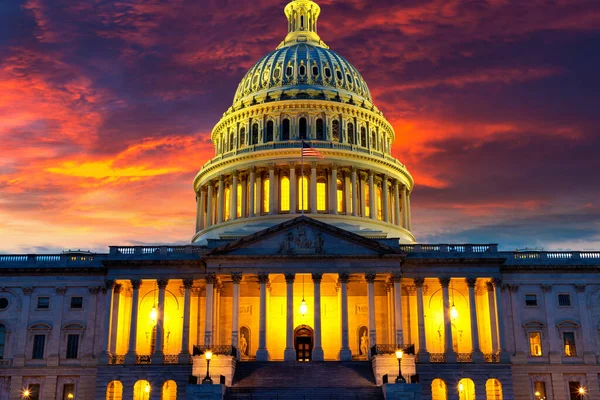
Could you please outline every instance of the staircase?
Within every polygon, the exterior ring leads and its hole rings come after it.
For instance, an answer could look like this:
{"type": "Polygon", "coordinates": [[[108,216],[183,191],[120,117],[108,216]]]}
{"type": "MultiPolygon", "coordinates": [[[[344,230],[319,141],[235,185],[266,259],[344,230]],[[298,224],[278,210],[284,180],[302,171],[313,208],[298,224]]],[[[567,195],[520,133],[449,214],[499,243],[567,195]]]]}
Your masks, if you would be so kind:
{"type": "Polygon", "coordinates": [[[228,388],[225,396],[226,400],[244,399],[249,400],[363,400],[384,400],[382,389],[376,386],[371,367],[370,362],[310,362],[306,363],[270,362],[241,362],[237,365],[232,387],[228,388]]]}

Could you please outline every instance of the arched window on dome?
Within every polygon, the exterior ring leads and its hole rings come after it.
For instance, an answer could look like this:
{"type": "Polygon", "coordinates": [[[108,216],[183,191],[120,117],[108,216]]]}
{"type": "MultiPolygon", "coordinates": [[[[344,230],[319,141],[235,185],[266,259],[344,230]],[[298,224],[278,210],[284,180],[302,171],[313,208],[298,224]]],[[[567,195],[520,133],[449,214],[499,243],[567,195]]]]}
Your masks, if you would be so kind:
{"type": "Polygon", "coordinates": [[[300,118],[299,123],[299,139],[302,140],[306,140],[307,138],[307,119],[303,117],[304,118],[300,118]]]}
{"type": "Polygon", "coordinates": [[[280,212],[290,212],[290,180],[287,176],[283,176],[280,181],[280,212]]]}
{"type": "Polygon", "coordinates": [[[240,148],[241,148],[245,147],[246,143],[246,133],[245,128],[241,128],[240,133],[240,148]]]}
{"type": "Polygon", "coordinates": [[[370,188],[368,184],[364,184],[364,205],[365,213],[364,217],[370,217],[370,192],[370,188]]]}
{"type": "Polygon", "coordinates": [[[238,183],[237,188],[237,205],[236,212],[237,218],[241,218],[242,216],[242,206],[243,208],[242,200],[243,196],[242,191],[243,193],[243,187],[242,183],[238,183]]]}
{"type": "Polygon", "coordinates": [[[325,140],[324,130],[324,126],[323,119],[320,118],[316,120],[316,139],[319,140],[325,140]]]}
{"type": "Polygon", "coordinates": [[[266,177],[263,181],[263,198],[262,196],[263,202],[262,209],[263,213],[269,213],[270,211],[270,179],[266,177]]]}
{"type": "Polygon", "coordinates": [[[234,149],[234,144],[235,142],[234,135],[233,131],[230,131],[229,136],[229,151],[233,151],[234,149]]]}
{"type": "Polygon", "coordinates": [[[317,179],[317,183],[316,187],[317,193],[317,212],[323,212],[327,211],[327,184],[326,179],[322,177],[317,179]]]}
{"type": "Polygon", "coordinates": [[[259,127],[258,123],[254,123],[252,127],[252,140],[251,144],[254,145],[258,144],[259,131],[259,127]]]}
{"type": "Polygon", "coordinates": [[[347,128],[348,143],[350,144],[354,144],[354,127],[353,123],[348,123],[347,128]]]}
{"type": "Polygon", "coordinates": [[[337,178],[336,187],[336,202],[337,212],[339,213],[343,213],[344,211],[344,186],[342,180],[338,179],[337,178]]]}
{"type": "Polygon", "coordinates": [[[298,211],[308,211],[308,180],[306,176],[301,176],[298,180],[298,211]]]}
{"type": "Polygon", "coordinates": [[[282,128],[281,139],[282,141],[291,139],[290,138],[290,120],[286,118],[286,119],[283,120],[282,124],[282,128]]]}
{"type": "Polygon", "coordinates": [[[361,133],[360,138],[361,142],[360,143],[362,147],[367,147],[367,143],[366,142],[367,138],[366,133],[366,129],[363,125],[363,127],[361,127],[361,133]]]}
{"type": "Polygon", "coordinates": [[[383,209],[382,204],[383,198],[382,193],[382,189],[379,185],[376,190],[377,192],[376,202],[377,212],[377,219],[379,220],[383,220],[383,209]]]}
{"type": "Polygon", "coordinates": [[[334,120],[332,123],[332,137],[334,141],[339,141],[340,139],[340,125],[338,120],[334,120]]]}
{"type": "Polygon", "coordinates": [[[377,142],[376,135],[375,131],[372,131],[371,134],[371,147],[376,150],[378,150],[378,147],[377,142]]]}
{"type": "Polygon", "coordinates": [[[230,219],[230,214],[231,194],[231,190],[228,186],[225,190],[224,203],[224,211],[225,209],[224,216],[224,220],[226,221],[230,219]]]}
{"type": "Polygon", "coordinates": [[[273,121],[268,121],[267,123],[265,139],[265,142],[271,142],[273,141],[274,129],[274,125],[273,121]]]}

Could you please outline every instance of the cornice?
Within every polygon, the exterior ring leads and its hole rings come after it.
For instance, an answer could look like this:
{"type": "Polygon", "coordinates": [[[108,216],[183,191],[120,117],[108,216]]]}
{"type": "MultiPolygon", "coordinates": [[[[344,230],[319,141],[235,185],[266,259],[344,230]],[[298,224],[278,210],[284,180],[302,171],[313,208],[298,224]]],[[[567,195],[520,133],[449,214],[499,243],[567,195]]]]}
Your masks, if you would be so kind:
{"type": "Polygon", "coordinates": [[[0,276],[17,275],[61,275],[65,274],[74,275],[105,275],[107,271],[105,267],[56,267],[52,268],[34,267],[20,267],[16,268],[0,268],[0,276]]]}

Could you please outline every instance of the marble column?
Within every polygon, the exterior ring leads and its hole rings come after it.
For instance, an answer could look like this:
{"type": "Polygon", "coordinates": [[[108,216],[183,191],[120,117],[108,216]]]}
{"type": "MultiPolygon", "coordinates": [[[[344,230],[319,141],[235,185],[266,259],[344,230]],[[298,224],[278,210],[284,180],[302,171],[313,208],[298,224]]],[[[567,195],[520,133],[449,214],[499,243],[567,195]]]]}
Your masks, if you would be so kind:
{"type": "Polygon", "coordinates": [[[224,220],[224,205],[225,201],[224,196],[224,191],[225,187],[224,183],[224,179],[223,175],[220,175],[218,181],[218,186],[217,209],[217,223],[222,223],[224,220]]]}
{"type": "Polygon", "coordinates": [[[587,309],[586,292],[586,284],[574,284],[577,295],[578,305],[581,324],[582,328],[581,331],[584,347],[584,362],[587,364],[596,364],[596,359],[593,342],[593,339],[589,333],[591,331],[584,328],[591,326],[587,309]]]}
{"type": "Polygon", "coordinates": [[[415,278],[414,283],[416,288],[417,296],[418,329],[418,355],[420,363],[428,363],[430,359],[429,353],[427,349],[426,336],[425,324],[424,317],[424,301],[423,294],[424,284],[425,278],[415,278]]]}
{"type": "Polygon", "coordinates": [[[338,214],[338,210],[337,203],[338,205],[337,196],[337,168],[338,168],[336,164],[332,164],[331,174],[330,189],[331,187],[330,196],[330,213],[336,215],[338,214]]]}
{"type": "Polygon", "coordinates": [[[383,214],[383,221],[385,222],[389,222],[389,205],[388,184],[388,179],[387,175],[383,175],[382,186],[382,192],[383,202],[382,200],[383,208],[382,212],[383,214]]]}
{"type": "Polygon", "coordinates": [[[213,207],[214,189],[213,185],[210,183],[208,184],[207,195],[207,205],[206,222],[206,226],[207,228],[212,226],[213,224],[213,207]]]}
{"type": "Polygon", "coordinates": [[[407,220],[407,229],[409,230],[413,229],[410,227],[412,226],[411,219],[411,201],[410,196],[411,198],[411,193],[407,191],[407,208],[406,212],[407,220]]]}
{"type": "Polygon", "coordinates": [[[242,196],[241,203],[241,218],[245,218],[249,215],[247,208],[249,203],[248,198],[248,183],[247,178],[249,177],[245,174],[243,174],[241,178],[241,188],[242,188],[241,192],[242,196]]]}
{"type": "Polygon", "coordinates": [[[264,193],[263,186],[262,177],[260,173],[255,179],[256,181],[256,213],[259,217],[263,214],[264,210],[263,193],[264,193]]]}
{"type": "Polygon", "coordinates": [[[162,364],[164,360],[164,311],[166,288],[168,281],[167,279],[160,279],[157,281],[158,289],[158,305],[156,327],[156,337],[154,353],[152,355],[152,364],[162,364]]]}
{"type": "Polygon", "coordinates": [[[191,306],[190,308],[191,300],[191,289],[193,285],[193,279],[183,279],[184,293],[184,299],[183,322],[181,349],[180,353],[178,357],[180,364],[188,364],[190,360],[190,330],[191,306]]]}
{"type": "Polygon", "coordinates": [[[395,180],[394,183],[394,219],[395,217],[394,223],[398,226],[402,226],[401,211],[400,201],[399,188],[399,184],[398,180],[395,180]]]}
{"type": "Polygon", "coordinates": [[[368,176],[366,173],[362,172],[359,175],[359,184],[360,196],[359,207],[360,216],[365,218],[369,216],[367,214],[366,216],[366,212],[367,206],[366,201],[367,185],[366,180],[368,176]]]}
{"type": "Polygon", "coordinates": [[[222,285],[218,277],[217,280],[214,284],[214,295],[213,316],[213,320],[212,335],[213,333],[212,344],[214,345],[218,345],[221,343],[220,332],[220,299],[221,295],[222,285]]]}
{"type": "Polygon", "coordinates": [[[238,190],[237,191],[238,185],[238,171],[234,170],[232,173],[232,182],[230,200],[231,204],[230,205],[230,211],[229,220],[233,220],[237,219],[237,210],[238,200],[237,196],[238,190]]]}
{"type": "Polygon", "coordinates": [[[505,321],[503,313],[503,306],[502,301],[501,288],[502,280],[498,278],[493,278],[492,282],[494,286],[494,290],[496,303],[496,308],[498,324],[498,336],[500,352],[500,362],[510,362],[510,355],[506,348],[506,333],[504,328],[505,326],[505,321]]]}
{"type": "Polygon", "coordinates": [[[310,201],[310,212],[316,215],[317,211],[317,173],[317,162],[311,162],[311,171],[310,188],[309,193],[310,201]]]}
{"type": "Polygon", "coordinates": [[[269,215],[274,215],[278,213],[278,205],[276,201],[279,197],[276,192],[275,167],[275,163],[269,163],[269,200],[268,198],[269,206],[269,215]]]}
{"type": "Polygon", "coordinates": [[[465,279],[468,288],[469,300],[469,304],[471,327],[472,355],[473,362],[479,363],[483,362],[483,355],[480,349],[478,324],[477,315],[477,309],[475,293],[475,289],[477,278],[474,277],[465,279]]]}
{"type": "Polygon", "coordinates": [[[488,295],[488,303],[490,319],[490,327],[491,333],[492,349],[494,353],[499,352],[498,331],[498,322],[496,316],[496,311],[494,295],[494,288],[492,282],[486,282],[486,288],[488,295]]]}
{"type": "Polygon", "coordinates": [[[453,347],[453,337],[451,315],[451,311],[449,295],[449,286],[451,278],[447,277],[438,278],[442,287],[443,304],[444,320],[444,335],[445,353],[446,363],[455,363],[457,359],[457,355],[453,347]]]}
{"type": "Polygon", "coordinates": [[[231,341],[232,345],[238,349],[238,356],[241,357],[241,353],[239,351],[239,307],[240,289],[240,285],[242,278],[242,273],[232,273],[231,277],[233,284],[232,312],[232,324],[231,341]]]}
{"type": "Polygon", "coordinates": [[[297,203],[298,197],[297,191],[298,183],[296,175],[296,171],[295,162],[290,162],[290,213],[296,213],[298,209],[297,203]]]}
{"type": "Polygon", "coordinates": [[[351,179],[350,175],[346,172],[345,171],[343,181],[344,179],[344,205],[343,210],[345,215],[351,215],[352,213],[352,192],[351,179]]]}
{"type": "Polygon", "coordinates": [[[249,205],[250,203],[249,210],[249,216],[254,218],[255,214],[255,167],[251,167],[250,169],[249,180],[249,205]]]}
{"type": "Polygon", "coordinates": [[[408,205],[407,196],[407,190],[406,186],[403,186],[402,191],[402,200],[401,198],[402,204],[401,216],[402,226],[403,228],[408,229],[408,220],[407,209],[408,205]]]}
{"type": "Polygon", "coordinates": [[[364,275],[367,282],[368,305],[369,337],[369,349],[368,353],[370,359],[371,351],[371,347],[376,345],[376,324],[375,303],[374,282],[376,278],[376,273],[368,273],[364,275]]]}
{"type": "Polygon", "coordinates": [[[213,334],[212,330],[213,326],[214,287],[214,285],[217,279],[215,274],[208,274],[205,276],[206,286],[205,311],[205,323],[204,344],[207,348],[213,345],[213,334]]]}
{"type": "MultiPolygon", "coordinates": [[[[111,318],[113,302],[115,282],[114,280],[107,280],[105,285],[106,289],[105,304],[105,315],[103,323],[102,346],[102,354],[101,352],[99,363],[104,365],[108,364],[110,360],[111,338],[111,318]]],[[[29,295],[24,296],[24,301],[31,300],[29,295]]],[[[24,294],[27,294],[28,288],[24,288],[24,294]]],[[[19,352],[23,348],[19,345],[19,352]]],[[[27,314],[29,311],[29,306],[26,310],[27,314]]],[[[27,326],[27,320],[24,326],[27,326]]],[[[24,341],[23,346],[24,348],[24,341]]]]}
{"type": "Polygon", "coordinates": [[[394,343],[398,346],[404,345],[403,325],[402,312],[401,282],[401,278],[402,278],[400,273],[393,273],[392,277],[394,292],[394,318],[395,326],[394,343]]]}
{"type": "Polygon", "coordinates": [[[131,280],[132,290],[132,295],[131,314],[130,323],[129,340],[128,351],[125,357],[125,364],[135,365],[137,361],[137,330],[138,322],[139,300],[139,290],[142,284],[142,281],[138,279],[139,280],[131,280]]]}
{"type": "Polygon", "coordinates": [[[349,344],[348,317],[348,293],[347,286],[350,278],[349,274],[345,273],[340,273],[339,276],[340,285],[341,303],[341,337],[342,341],[339,356],[340,361],[352,361],[352,353],[349,344]]]}
{"type": "Polygon", "coordinates": [[[357,177],[357,172],[356,167],[353,166],[351,172],[351,179],[352,191],[351,189],[352,197],[352,214],[353,216],[357,216],[359,207],[358,200],[357,177]]]}
{"type": "Polygon", "coordinates": [[[269,361],[269,355],[266,343],[267,300],[267,285],[269,281],[269,274],[259,274],[258,278],[260,289],[259,321],[259,341],[258,348],[256,354],[256,361],[269,361]]]}
{"type": "Polygon", "coordinates": [[[121,284],[114,284],[113,295],[112,310],[111,331],[110,352],[112,355],[116,355],[117,342],[118,332],[119,308],[121,296],[122,286],[121,284]]]}
{"type": "Polygon", "coordinates": [[[313,273],[312,277],[314,285],[314,347],[312,353],[312,361],[324,361],[324,354],[322,346],[321,312],[321,292],[320,287],[322,278],[322,274],[313,273]]]}
{"type": "Polygon", "coordinates": [[[293,286],[295,278],[295,274],[291,273],[292,274],[285,274],[286,286],[286,346],[284,352],[284,361],[296,361],[296,354],[294,346],[294,313],[293,290],[293,286]]]}
{"type": "Polygon", "coordinates": [[[377,194],[375,189],[374,178],[374,173],[371,169],[369,172],[368,178],[369,190],[369,205],[370,209],[369,216],[370,219],[375,219],[377,215],[376,202],[376,198],[377,194]]]}
{"type": "Polygon", "coordinates": [[[204,193],[201,187],[200,192],[200,193],[196,195],[197,210],[196,219],[196,232],[200,232],[203,228],[204,222],[204,205],[202,197],[204,196],[204,193]]]}

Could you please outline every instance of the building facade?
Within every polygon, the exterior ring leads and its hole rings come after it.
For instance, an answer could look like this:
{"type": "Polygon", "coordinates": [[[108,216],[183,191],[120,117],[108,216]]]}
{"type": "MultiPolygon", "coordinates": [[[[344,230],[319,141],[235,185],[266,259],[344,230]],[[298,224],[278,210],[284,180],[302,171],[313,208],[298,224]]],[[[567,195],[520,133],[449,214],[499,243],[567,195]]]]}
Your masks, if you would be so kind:
{"type": "Polygon", "coordinates": [[[501,252],[495,244],[419,244],[411,232],[410,196],[415,184],[405,165],[390,155],[396,132],[373,103],[367,84],[354,67],[327,47],[316,32],[320,6],[309,0],[293,0],[285,9],[289,33],[281,44],[252,67],[241,81],[233,103],[211,133],[216,156],[204,165],[193,182],[197,201],[196,231],[189,246],[113,246],[108,253],[66,252],[55,255],[0,255],[0,399],[185,399],[190,376],[201,377],[207,372],[203,354],[211,349],[213,376],[223,375],[225,386],[232,386],[237,363],[348,361],[370,363],[377,385],[398,375],[395,349],[404,348],[403,375],[421,383],[425,400],[519,399],[524,400],[600,399],[600,277],[600,252],[501,252]]]}

